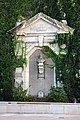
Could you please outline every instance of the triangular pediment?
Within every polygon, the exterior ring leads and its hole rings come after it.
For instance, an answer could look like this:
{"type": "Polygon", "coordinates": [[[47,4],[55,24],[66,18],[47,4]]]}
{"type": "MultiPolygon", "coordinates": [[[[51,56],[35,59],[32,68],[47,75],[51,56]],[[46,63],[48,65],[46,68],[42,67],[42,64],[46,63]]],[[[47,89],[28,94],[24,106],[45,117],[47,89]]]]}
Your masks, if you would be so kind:
{"type": "Polygon", "coordinates": [[[29,33],[68,33],[71,29],[71,28],[56,20],[51,18],[51,17],[48,16],[42,13],[39,13],[27,21],[26,20],[22,22],[18,25],[10,30],[10,32],[14,33],[15,32],[20,35],[26,34],[29,33]]]}

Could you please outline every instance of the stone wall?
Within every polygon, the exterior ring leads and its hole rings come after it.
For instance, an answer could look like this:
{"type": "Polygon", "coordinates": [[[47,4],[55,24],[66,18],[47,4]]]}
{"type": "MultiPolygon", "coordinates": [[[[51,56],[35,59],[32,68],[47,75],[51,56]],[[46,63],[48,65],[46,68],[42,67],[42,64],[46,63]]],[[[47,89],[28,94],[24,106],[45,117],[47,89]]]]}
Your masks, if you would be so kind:
{"type": "Polygon", "coordinates": [[[80,115],[80,104],[76,103],[51,103],[47,102],[41,103],[25,102],[0,102],[0,114],[10,113],[13,114],[21,113],[22,114],[49,114],[60,115],[58,114],[65,115],[80,115]]]}
{"type": "Polygon", "coordinates": [[[43,55],[41,51],[42,50],[37,49],[39,50],[37,50],[30,56],[29,61],[29,76],[30,74],[29,79],[29,94],[33,95],[37,95],[39,91],[42,91],[46,96],[50,90],[51,86],[55,85],[54,84],[54,69],[48,68],[51,66],[49,65],[54,65],[54,64],[50,58],[47,59],[46,56],[43,55]],[[45,60],[45,66],[44,77],[43,78],[39,78],[38,75],[38,71],[37,64],[38,56],[41,56],[39,55],[43,56],[43,57],[45,60]]]}

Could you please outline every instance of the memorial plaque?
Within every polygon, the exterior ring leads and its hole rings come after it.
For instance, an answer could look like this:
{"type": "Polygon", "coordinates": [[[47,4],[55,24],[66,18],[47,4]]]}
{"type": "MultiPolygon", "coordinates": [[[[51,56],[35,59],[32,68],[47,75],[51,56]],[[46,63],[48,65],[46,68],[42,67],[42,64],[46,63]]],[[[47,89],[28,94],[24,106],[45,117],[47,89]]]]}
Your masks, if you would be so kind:
{"type": "Polygon", "coordinates": [[[39,91],[38,93],[38,97],[41,98],[45,97],[44,96],[44,95],[43,91],[39,91]]]}

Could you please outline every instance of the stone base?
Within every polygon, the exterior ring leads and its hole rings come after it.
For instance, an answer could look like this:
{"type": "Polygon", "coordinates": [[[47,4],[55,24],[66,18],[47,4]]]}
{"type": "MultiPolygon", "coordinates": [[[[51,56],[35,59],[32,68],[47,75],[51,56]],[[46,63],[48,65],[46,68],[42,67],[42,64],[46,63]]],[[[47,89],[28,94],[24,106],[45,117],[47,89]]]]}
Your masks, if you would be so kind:
{"type": "Polygon", "coordinates": [[[58,103],[44,102],[0,102],[0,114],[46,114],[61,115],[80,115],[80,104],[76,103],[58,103]]]}

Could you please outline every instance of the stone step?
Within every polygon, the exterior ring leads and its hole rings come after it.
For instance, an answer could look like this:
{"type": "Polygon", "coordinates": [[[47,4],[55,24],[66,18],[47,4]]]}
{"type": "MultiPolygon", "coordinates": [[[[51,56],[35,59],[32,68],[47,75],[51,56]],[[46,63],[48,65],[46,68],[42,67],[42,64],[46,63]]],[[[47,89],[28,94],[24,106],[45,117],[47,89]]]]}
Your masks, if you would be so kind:
{"type": "Polygon", "coordinates": [[[10,114],[48,114],[59,115],[57,114],[62,115],[80,115],[80,104],[76,103],[57,103],[43,102],[44,103],[40,102],[0,102],[0,114],[7,114],[5,113],[10,114]]]}

